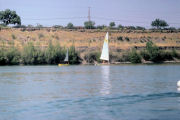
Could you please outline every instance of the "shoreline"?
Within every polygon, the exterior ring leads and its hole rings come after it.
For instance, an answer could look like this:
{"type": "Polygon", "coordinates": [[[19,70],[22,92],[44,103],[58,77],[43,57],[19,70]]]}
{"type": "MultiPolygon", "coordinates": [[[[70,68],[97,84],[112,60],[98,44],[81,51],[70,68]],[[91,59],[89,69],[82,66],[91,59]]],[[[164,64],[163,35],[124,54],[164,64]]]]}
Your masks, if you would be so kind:
{"type": "MultiPolygon", "coordinates": [[[[87,65],[94,66],[98,65],[96,66],[101,65],[161,65],[166,64],[166,65],[170,64],[168,65],[176,64],[180,65],[180,61],[177,62],[173,61],[166,61],[157,63],[152,62],[142,63],[138,63],[124,62],[118,62],[106,64],[99,63],[95,64],[93,63],[87,64],[89,63],[74,64],[70,64],[70,66],[75,66],[73,65],[80,66],[89,66],[87,65]]],[[[18,65],[0,65],[0,67],[11,66],[58,66],[58,63],[57,65],[55,64],[33,64],[35,65],[31,64],[32,65],[28,64],[24,65],[25,64],[20,64],[18,65]]]]}

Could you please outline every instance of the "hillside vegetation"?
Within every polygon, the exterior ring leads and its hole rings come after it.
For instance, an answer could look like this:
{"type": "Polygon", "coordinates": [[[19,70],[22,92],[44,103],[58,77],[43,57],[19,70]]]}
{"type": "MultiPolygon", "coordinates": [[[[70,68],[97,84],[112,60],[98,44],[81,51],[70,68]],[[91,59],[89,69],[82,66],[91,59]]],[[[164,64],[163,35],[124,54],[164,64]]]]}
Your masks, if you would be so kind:
{"type": "MultiPolygon", "coordinates": [[[[26,30],[14,28],[10,28],[6,29],[0,29],[0,48],[6,50],[11,48],[15,48],[20,51],[24,51],[24,46],[27,46],[31,42],[32,46],[41,50],[46,50],[51,43],[54,47],[58,45],[65,50],[69,47],[74,46],[79,56],[83,62],[90,62],[90,56],[95,57],[95,61],[99,61],[97,57],[99,56],[101,51],[104,39],[105,33],[106,35],[107,30],[98,30],[96,29],[92,30],[78,29],[80,30],[63,29],[59,29],[47,28],[36,30],[26,30]]],[[[109,40],[110,54],[113,62],[122,61],[127,61],[125,56],[127,52],[131,52],[133,48],[139,53],[145,49],[147,42],[151,41],[161,50],[169,51],[176,50],[177,54],[180,50],[180,32],[159,31],[145,30],[140,31],[136,30],[118,31],[120,30],[109,30],[110,36],[109,40]]],[[[59,63],[57,62],[63,59],[63,58],[57,60],[54,64],[59,63]]]]}

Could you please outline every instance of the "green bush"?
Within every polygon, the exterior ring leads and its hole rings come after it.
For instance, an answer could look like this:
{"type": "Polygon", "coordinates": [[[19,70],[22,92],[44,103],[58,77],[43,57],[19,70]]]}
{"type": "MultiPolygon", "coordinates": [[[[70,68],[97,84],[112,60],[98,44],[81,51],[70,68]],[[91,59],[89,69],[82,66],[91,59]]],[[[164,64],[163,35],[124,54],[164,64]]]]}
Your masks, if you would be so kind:
{"type": "Polygon", "coordinates": [[[39,39],[43,38],[44,36],[44,34],[40,33],[38,35],[39,39]]]}
{"type": "Polygon", "coordinates": [[[121,36],[120,36],[116,38],[118,39],[117,40],[123,41],[123,37],[121,36]]]}
{"type": "Polygon", "coordinates": [[[13,34],[11,35],[12,39],[16,39],[16,36],[13,34]]]}
{"type": "Polygon", "coordinates": [[[91,21],[88,21],[84,22],[84,27],[87,29],[94,29],[95,28],[94,24],[95,26],[95,22],[91,21]]]}
{"type": "Polygon", "coordinates": [[[75,26],[71,23],[68,23],[66,27],[68,28],[66,29],[73,29],[74,27],[75,26]]]}
{"type": "Polygon", "coordinates": [[[0,65],[5,65],[6,63],[6,58],[4,52],[6,51],[4,49],[0,49],[0,65]]]}
{"type": "Polygon", "coordinates": [[[103,29],[107,27],[106,25],[99,25],[95,28],[99,29],[103,29]]]}
{"type": "Polygon", "coordinates": [[[125,40],[129,42],[130,41],[129,37],[125,37],[125,40]]]}
{"type": "Polygon", "coordinates": [[[69,63],[72,64],[79,64],[81,62],[81,58],[79,57],[79,53],[76,52],[78,51],[76,51],[74,46],[71,46],[69,50],[69,63]]]}
{"type": "Polygon", "coordinates": [[[129,57],[129,53],[127,52],[123,52],[121,56],[119,57],[118,62],[129,62],[130,61],[129,57]]]}
{"type": "Polygon", "coordinates": [[[148,43],[147,41],[146,48],[144,51],[141,51],[141,55],[143,58],[143,59],[155,62],[161,62],[165,60],[173,60],[173,58],[178,58],[178,54],[175,50],[169,51],[163,51],[158,48],[152,41],[149,41],[148,43]]]}
{"type": "Polygon", "coordinates": [[[46,63],[51,64],[58,64],[59,63],[64,59],[65,55],[65,51],[57,44],[56,46],[52,45],[52,43],[50,42],[48,47],[45,52],[45,55],[46,63]]]}
{"type": "Polygon", "coordinates": [[[177,58],[178,58],[179,60],[180,56],[176,51],[174,48],[172,51],[172,57],[177,58]]]}
{"type": "Polygon", "coordinates": [[[37,56],[36,50],[32,43],[29,43],[25,46],[24,46],[22,54],[22,63],[25,64],[36,64],[36,60],[37,56]]]}
{"type": "Polygon", "coordinates": [[[94,63],[96,60],[96,62],[100,62],[100,52],[92,52],[87,54],[86,54],[84,58],[88,63],[94,63]]]}
{"type": "Polygon", "coordinates": [[[140,54],[137,53],[135,49],[132,49],[129,54],[129,59],[131,63],[141,63],[141,58],[140,54]]]}
{"type": "Polygon", "coordinates": [[[19,50],[13,47],[14,48],[11,48],[5,52],[6,60],[6,64],[11,65],[16,65],[20,63],[21,56],[19,50]]]}
{"type": "Polygon", "coordinates": [[[140,54],[144,60],[149,61],[150,60],[150,56],[148,52],[146,51],[148,50],[144,50],[140,52],[140,54]]]}
{"type": "Polygon", "coordinates": [[[6,49],[8,50],[2,49],[0,51],[0,65],[16,65],[20,63],[20,60],[21,58],[19,50],[13,47],[14,48],[6,49]]]}
{"type": "Polygon", "coordinates": [[[150,41],[146,43],[146,47],[147,53],[148,53],[150,57],[149,60],[155,62],[159,62],[163,61],[162,52],[161,54],[162,50],[161,52],[158,47],[151,41],[150,41]]]}
{"type": "Polygon", "coordinates": [[[168,51],[162,51],[161,50],[160,55],[162,59],[162,61],[167,60],[173,60],[173,57],[172,52],[168,51]]]}

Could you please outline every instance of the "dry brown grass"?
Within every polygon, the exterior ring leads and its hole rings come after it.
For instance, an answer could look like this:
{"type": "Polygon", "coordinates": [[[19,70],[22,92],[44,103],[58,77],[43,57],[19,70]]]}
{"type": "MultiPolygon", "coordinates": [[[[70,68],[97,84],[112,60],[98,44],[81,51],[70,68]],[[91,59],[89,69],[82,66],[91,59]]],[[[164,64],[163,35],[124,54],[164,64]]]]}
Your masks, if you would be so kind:
{"type": "MultiPolygon", "coordinates": [[[[92,32],[68,31],[64,30],[50,31],[45,30],[27,31],[21,31],[18,29],[8,29],[6,30],[1,30],[0,33],[0,47],[10,47],[13,45],[21,49],[23,46],[29,42],[32,42],[35,46],[42,47],[47,47],[50,41],[54,44],[59,44],[62,46],[68,47],[72,45],[73,45],[79,50],[90,48],[87,50],[101,50],[101,48],[103,44],[104,37],[106,33],[104,32],[92,32]],[[12,39],[12,33],[16,38],[17,39],[12,39]]],[[[147,41],[152,41],[157,45],[163,47],[169,46],[180,47],[180,33],[124,33],[112,32],[114,33],[110,33],[110,48],[113,52],[114,51],[118,49],[125,50],[129,49],[135,46],[139,47],[143,47],[145,46],[147,41]],[[120,36],[124,37],[122,41],[116,39],[120,36]],[[129,41],[125,40],[125,36],[129,38],[129,41]]]]}

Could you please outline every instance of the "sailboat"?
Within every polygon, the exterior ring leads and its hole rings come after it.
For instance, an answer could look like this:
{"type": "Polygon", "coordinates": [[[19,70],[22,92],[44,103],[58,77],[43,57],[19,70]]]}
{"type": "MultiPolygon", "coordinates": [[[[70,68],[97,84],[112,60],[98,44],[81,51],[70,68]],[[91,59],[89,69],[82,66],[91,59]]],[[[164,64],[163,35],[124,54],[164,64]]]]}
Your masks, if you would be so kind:
{"type": "Polygon", "coordinates": [[[103,64],[105,63],[109,63],[109,44],[108,46],[109,33],[107,32],[105,37],[103,46],[102,51],[100,58],[101,59],[103,64]]]}
{"type": "Polygon", "coordinates": [[[64,60],[64,64],[58,64],[58,66],[65,66],[69,65],[69,57],[68,50],[67,48],[66,56],[64,60]]]}

